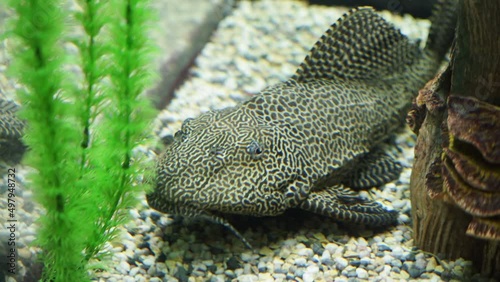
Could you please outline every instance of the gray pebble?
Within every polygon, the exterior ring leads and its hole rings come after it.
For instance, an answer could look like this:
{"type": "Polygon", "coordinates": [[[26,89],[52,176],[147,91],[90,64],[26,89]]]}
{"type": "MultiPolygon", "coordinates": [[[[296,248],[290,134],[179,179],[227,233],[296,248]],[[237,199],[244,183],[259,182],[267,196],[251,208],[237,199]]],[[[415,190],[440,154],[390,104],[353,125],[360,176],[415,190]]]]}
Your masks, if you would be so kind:
{"type": "Polygon", "coordinates": [[[334,261],[330,258],[324,258],[326,259],[321,259],[321,263],[328,266],[332,266],[334,263],[334,261]]]}
{"type": "Polygon", "coordinates": [[[294,262],[295,264],[296,265],[300,267],[305,267],[307,266],[307,262],[306,258],[302,257],[300,257],[296,259],[295,260],[294,262]]]}
{"type": "Polygon", "coordinates": [[[147,272],[146,272],[149,276],[154,277],[158,275],[157,270],[157,269],[156,265],[151,265],[147,270],[147,272]]]}
{"type": "Polygon", "coordinates": [[[418,278],[424,273],[425,269],[422,269],[418,268],[414,265],[412,265],[407,271],[409,274],[411,278],[418,278]]]}
{"type": "Polygon", "coordinates": [[[186,269],[181,265],[182,266],[177,267],[177,271],[175,272],[174,277],[178,279],[181,282],[188,282],[189,278],[189,276],[186,269]]]}
{"type": "Polygon", "coordinates": [[[391,266],[400,268],[402,267],[402,263],[401,260],[397,259],[393,259],[393,261],[392,259],[390,263],[391,265],[391,266]]]}
{"type": "Polygon", "coordinates": [[[413,252],[409,252],[408,254],[404,256],[404,260],[409,261],[414,261],[416,260],[415,253],[413,252]]]}
{"type": "Polygon", "coordinates": [[[132,276],[136,276],[139,272],[141,268],[137,267],[134,267],[129,271],[129,275],[132,276]]]}
{"type": "Polygon", "coordinates": [[[366,257],[360,259],[361,265],[372,265],[373,263],[373,259],[366,257]]]}
{"type": "Polygon", "coordinates": [[[378,251],[382,252],[385,251],[392,251],[391,247],[388,245],[384,243],[380,243],[376,246],[378,247],[378,251]]]}
{"type": "Polygon", "coordinates": [[[301,277],[303,276],[305,272],[305,268],[299,267],[301,268],[297,268],[295,271],[295,276],[301,277]]]}
{"type": "Polygon", "coordinates": [[[286,257],[290,256],[291,252],[292,251],[288,248],[285,247],[281,249],[279,253],[279,256],[282,258],[288,258],[286,257]]]}
{"type": "Polygon", "coordinates": [[[412,267],[414,263],[410,261],[407,261],[403,262],[403,264],[401,268],[403,270],[407,270],[411,267],[412,267]]]}
{"type": "Polygon", "coordinates": [[[238,260],[237,260],[235,256],[233,256],[227,260],[226,263],[228,269],[230,270],[234,270],[241,267],[241,265],[238,260]]]}
{"type": "Polygon", "coordinates": [[[290,268],[283,268],[283,265],[278,266],[280,267],[275,267],[274,272],[277,273],[284,273],[284,274],[288,273],[288,269],[290,268]]]}
{"type": "Polygon", "coordinates": [[[317,242],[314,242],[312,246],[312,249],[314,253],[318,255],[322,255],[322,254],[324,251],[324,249],[321,243],[317,242]]]}
{"type": "Polygon", "coordinates": [[[348,271],[347,270],[346,276],[349,277],[357,277],[357,274],[356,269],[352,269],[348,271]]]}
{"type": "Polygon", "coordinates": [[[257,268],[259,272],[267,272],[267,270],[268,270],[265,262],[261,261],[257,264],[257,268]]]}
{"type": "Polygon", "coordinates": [[[357,267],[361,265],[361,261],[359,260],[351,260],[349,264],[353,266],[357,267]]]}
{"type": "Polygon", "coordinates": [[[235,276],[238,277],[244,274],[244,269],[242,268],[237,268],[239,269],[235,269],[234,272],[235,276]]]}

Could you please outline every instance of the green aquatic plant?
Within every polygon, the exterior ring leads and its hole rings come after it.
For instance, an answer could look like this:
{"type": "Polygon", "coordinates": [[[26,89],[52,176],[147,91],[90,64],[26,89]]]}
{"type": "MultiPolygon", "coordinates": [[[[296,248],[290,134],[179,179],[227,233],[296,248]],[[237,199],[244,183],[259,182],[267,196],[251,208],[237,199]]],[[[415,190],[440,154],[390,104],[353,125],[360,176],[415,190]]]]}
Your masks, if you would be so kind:
{"type": "Polygon", "coordinates": [[[152,76],[148,69],[152,46],[147,36],[147,23],[151,17],[148,0],[106,1],[78,0],[79,9],[70,8],[69,2],[58,0],[10,0],[9,5],[16,15],[11,23],[11,29],[5,36],[13,39],[15,46],[10,73],[19,79],[24,88],[17,93],[23,106],[20,115],[27,123],[24,140],[30,148],[25,160],[26,164],[37,170],[30,175],[31,185],[36,199],[47,211],[40,219],[37,244],[42,250],[41,259],[44,265],[43,281],[84,281],[89,279],[87,273],[92,261],[102,258],[104,244],[117,236],[117,227],[126,220],[127,208],[137,205],[137,192],[147,189],[136,181],[145,171],[144,163],[133,157],[133,149],[146,140],[147,125],[154,113],[147,101],[140,95],[151,81],[152,76]],[[69,51],[72,44],[78,51],[76,55],[69,51]],[[82,71],[71,72],[75,65],[82,71]],[[77,32],[81,26],[82,34],[77,32]]]}

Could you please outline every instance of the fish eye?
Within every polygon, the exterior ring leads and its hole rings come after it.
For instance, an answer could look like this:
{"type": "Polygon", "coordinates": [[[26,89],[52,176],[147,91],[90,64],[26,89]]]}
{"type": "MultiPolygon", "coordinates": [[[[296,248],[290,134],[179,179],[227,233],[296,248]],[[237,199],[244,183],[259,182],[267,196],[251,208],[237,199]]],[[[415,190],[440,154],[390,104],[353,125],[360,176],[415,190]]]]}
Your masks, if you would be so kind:
{"type": "Polygon", "coordinates": [[[188,137],[186,132],[181,129],[182,130],[177,131],[174,135],[174,139],[179,140],[180,138],[180,141],[184,142],[186,141],[188,137]]]}
{"type": "Polygon", "coordinates": [[[254,158],[260,158],[263,152],[263,146],[258,141],[252,140],[246,149],[247,153],[249,153],[254,158]]]}

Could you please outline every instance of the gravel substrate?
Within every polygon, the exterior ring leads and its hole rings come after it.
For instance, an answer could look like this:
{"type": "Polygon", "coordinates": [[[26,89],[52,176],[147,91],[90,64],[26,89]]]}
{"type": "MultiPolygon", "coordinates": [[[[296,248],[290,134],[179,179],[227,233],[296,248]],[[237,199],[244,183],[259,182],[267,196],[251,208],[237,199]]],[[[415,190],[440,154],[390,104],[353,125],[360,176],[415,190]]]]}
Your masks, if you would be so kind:
{"type": "MultiPolygon", "coordinates": [[[[463,260],[447,261],[419,251],[414,247],[410,218],[409,184],[415,136],[406,130],[395,136],[396,147],[391,149],[405,167],[399,179],[380,188],[367,191],[362,194],[400,212],[400,225],[384,230],[369,230],[355,226],[341,225],[328,218],[301,211],[291,211],[282,216],[266,218],[235,216],[229,219],[253,245],[256,251],[250,251],[232,234],[220,226],[204,221],[186,221],[149,209],[142,195],[140,208],[129,211],[133,219],[123,227],[122,236],[108,246],[113,254],[109,270],[94,273],[94,281],[305,281],[397,281],[414,279],[419,281],[482,280],[478,275],[473,275],[470,262],[463,260]]],[[[196,116],[205,111],[232,106],[258,92],[265,87],[285,80],[292,75],[311,47],[324,31],[344,13],[346,9],[305,5],[301,2],[271,1],[240,2],[234,12],[220,23],[219,27],[196,61],[190,72],[190,77],[178,91],[168,108],[159,114],[156,124],[156,132],[160,138],[175,133],[184,119],[196,116]]],[[[26,168],[19,166],[17,175],[19,208],[16,215],[21,223],[18,234],[21,277],[31,268],[23,266],[32,260],[35,250],[26,246],[36,237],[33,222],[41,210],[31,202],[31,191],[24,188],[26,168]]],[[[408,17],[403,18],[384,13],[386,17],[402,28],[404,33],[414,38],[426,38],[429,22],[408,17]]],[[[6,209],[1,209],[0,218],[6,218],[6,209]]],[[[5,206],[5,197],[1,196],[0,206],[5,206]]],[[[0,187],[5,187],[5,177],[0,187]]],[[[11,276],[8,281],[17,281],[11,276]]],[[[0,238],[5,235],[0,230],[0,238]]]]}

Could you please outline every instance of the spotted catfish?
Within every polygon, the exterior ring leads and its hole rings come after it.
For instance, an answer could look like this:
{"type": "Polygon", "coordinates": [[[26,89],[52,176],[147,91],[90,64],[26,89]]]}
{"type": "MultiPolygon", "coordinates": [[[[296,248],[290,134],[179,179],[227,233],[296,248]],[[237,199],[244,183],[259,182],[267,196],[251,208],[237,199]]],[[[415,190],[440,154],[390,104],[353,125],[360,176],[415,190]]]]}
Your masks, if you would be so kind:
{"type": "Polygon", "coordinates": [[[357,8],[345,15],[329,28],[314,46],[296,72],[288,81],[266,88],[249,100],[234,107],[205,113],[194,119],[187,119],[159,159],[157,167],[156,189],[147,196],[149,205],[159,211],[193,217],[202,217],[224,225],[231,230],[249,247],[248,243],[224,218],[224,214],[238,214],[256,216],[276,216],[291,208],[297,208],[328,216],[340,221],[371,226],[385,226],[397,223],[398,211],[385,209],[378,203],[358,197],[357,190],[381,185],[397,178],[402,167],[381,149],[388,136],[400,127],[414,95],[437,71],[451,43],[455,21],[454,0],[438,4],[425,48],[421,49],[370,8],[357,8]]]}

